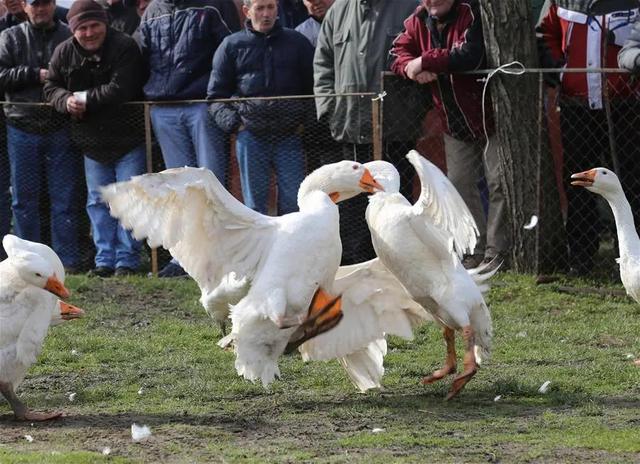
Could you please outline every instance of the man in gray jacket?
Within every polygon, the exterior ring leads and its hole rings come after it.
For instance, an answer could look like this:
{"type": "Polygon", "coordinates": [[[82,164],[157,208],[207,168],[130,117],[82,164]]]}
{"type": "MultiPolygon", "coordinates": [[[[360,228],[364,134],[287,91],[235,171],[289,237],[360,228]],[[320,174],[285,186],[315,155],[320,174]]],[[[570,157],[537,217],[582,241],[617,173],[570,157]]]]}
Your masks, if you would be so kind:
{"type": "MultiPolygon", "coordinates": [[[[314,59],[314,94],[319,95],[361,92],[380,92],[381,72],[388,69],[389,50],[396,35],[402,31],[404,20],[418,7],[418,0],[336,0],[327,13],[322,23],[314,59]]],[[[318,119],[328,121],[333,138],[342,144],[342,151],[345,158],[364,162],[372,160],[372,129],[371,102],[369,98],[352,97],[316,98],[318,119]]],[[[340,204],[343,248],[343,265],[370,259],[375,256],[364,217],[367,199],[363,196],[340,204]]]]}

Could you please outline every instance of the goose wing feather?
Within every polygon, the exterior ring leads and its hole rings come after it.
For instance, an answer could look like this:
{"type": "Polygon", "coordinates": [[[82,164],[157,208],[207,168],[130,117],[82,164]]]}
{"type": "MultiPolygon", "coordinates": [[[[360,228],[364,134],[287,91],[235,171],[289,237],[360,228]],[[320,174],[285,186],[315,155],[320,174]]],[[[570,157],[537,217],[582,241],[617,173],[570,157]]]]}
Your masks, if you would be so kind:
{"type": "Polygon", "coordinates": [[[124,227],[132,230],[135,237],[139,239],[146,238],[151,246],[164,246],[205,291],[214,290],[224,275],[233,272],[240,278],[254,275],[274,239],[278,219],[266,216],[249,209],[230,194],[211,171],[201,168],[184,167],[166,170],[160,173],[137,176],[129,181],[108,185],[102,191],[102,196],[111,208],[111,214],[120,220],[124,227]]]}
{"type": "Polygon", "coordinates": [[[452,236],[452,240],[448,242],[448,246],[451,251],[455,250],[456,254],[460,257],[465,253],[471,253],[475,247],[478,233],[477,226],[466,204],[449,179],[433,164],[413,149],[406,157],[414,167],[421,181],[421,195],[413,206],[412,210],[416,217],[420,218],[426,222],[431,222],[452,236]]]}
{"type": "Polygon", "coordinates": [[[334,291],[342,295],[342,308],[344,316],[336,328],[310,340],[299,348],[304,360],[326,360],[348,356],[364,349],[371,343],[384,338],[387,333],[409,339],[413,339],[413,328],[431,318],[424,308],[414,301],[406,290],[377,258],[357,265],[343,267],[338,270],[334,284],[334,291]]]}

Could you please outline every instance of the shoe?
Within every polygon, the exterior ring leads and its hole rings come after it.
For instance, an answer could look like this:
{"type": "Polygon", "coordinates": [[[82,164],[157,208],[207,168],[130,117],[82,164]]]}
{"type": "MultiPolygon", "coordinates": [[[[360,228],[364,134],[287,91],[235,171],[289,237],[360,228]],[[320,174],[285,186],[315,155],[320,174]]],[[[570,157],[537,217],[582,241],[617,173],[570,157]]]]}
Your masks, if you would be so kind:
{"type": "Polygon", "coordinates": [[[473,269],[479,266],[483,261],[484,256],[479,254],[476,254],[472,255],[465,255],[462,260],[462,264],[465,269],[473,269]]]}
{"type": "Polygon", "coordinates": [[[104,278],[113,276],[114,272],[114,269],[109,267],[103,266],[97,266],[91,270],[86,274],[90,277],[102,277],[104,278]]]}
{"type": "Polygon", "coordinates": [[[178,264],[173,262],[169,262],[163,269],[158,272],[158,277],[163,278],[169,278],[182,277],[187,275],[186,271],[178,264]]]}
{"type": "Polygon", "coordinates": [[[136,270],[128,267],[122,266],[120,267],[116,267],[114,275],[117,276],[130,276],[136,274],[137,272],[136,270]]]}

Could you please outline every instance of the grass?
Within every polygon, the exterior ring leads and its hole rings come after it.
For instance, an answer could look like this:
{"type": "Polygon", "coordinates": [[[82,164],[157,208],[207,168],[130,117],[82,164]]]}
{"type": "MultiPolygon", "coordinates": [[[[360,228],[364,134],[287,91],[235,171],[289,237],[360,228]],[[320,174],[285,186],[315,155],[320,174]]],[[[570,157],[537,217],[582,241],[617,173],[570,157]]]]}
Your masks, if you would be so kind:
{"type": "MultiPolygon", "coordinates": [[[[439,366],[445,356],[439,328],[432,325],[423,326],[412,341],[390,339],[383,390],[358,394],[336,362],[303,364],[298,356],[283,356],[281,363],[282,378],[267,390],[236,377],[232,354],[214,346],[221,334],[198,305],[196,284],[187,280],[166,280],[137,277],[103,280],[72,276],[68,282],[73,291],[71,302],[87,310],[87,318],[51,329],[38,363],[32,367],[19,391],[25,403],[38,410],[65,410],[66,418],[45,424],[14,423],[7,404],[0,402],[0,463],[274,462],[365,462],[369,464],[399,462],[640,462],[640,369],[631,362],[640,356],[640,306],[625,297],[559,293],[555,285],[535,286],[533,277],[503,273],[496,278],[489,298],[494,320],[495,335],[493,356],[454,402],[443,402],[451,380],[428,386],[418,384],[422,376],[439,366]],[[154,433],[148,440],[134,444],[129,431],[133,422],[148,425],[154,433]],[[537,390],[546,379],[552,382],[545,395],[537,390]],[[101,454],[109,446],[110,455],[101,454]]],[[[586,286],[595,284],[575,280],[561,285],[586,286]]]]}

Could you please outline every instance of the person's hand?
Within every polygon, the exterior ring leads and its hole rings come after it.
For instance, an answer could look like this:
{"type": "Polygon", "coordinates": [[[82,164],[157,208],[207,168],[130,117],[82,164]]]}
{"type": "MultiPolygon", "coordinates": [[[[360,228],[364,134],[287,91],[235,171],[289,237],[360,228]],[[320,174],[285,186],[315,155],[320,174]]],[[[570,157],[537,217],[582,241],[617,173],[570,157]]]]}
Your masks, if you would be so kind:
{"type": "Polygon", "coordinates": [[[46,80],[48,76],[48,70],[46,69],[40,69],[39,72],[39,79],[40,83],[44,83],[46,80]]]}
{"type": "Polygon", "coordinates": [[[422,57],[417,57],[410,61],[405,67],[405,72],[408,78],[415,81],[416,80],[416,76],[423,72],[422,65],[422,57]]]}
{"type": "Polygon", "coordinates": [[[419,83],[422,84],[427,84],[436,80],[437,80],[437,74],[427,71],[423,71],[417,75],[416,76],[414,80],[419,83]]]}
{"type": "Polygon", "coordinates": [[[69,113],[73,116],[77,118],[81,118],[86,110],[86,103],[79,101],[76,97],[72,95],[72,96],[68,97],[66,101],[66,108],[69,113]]]}

